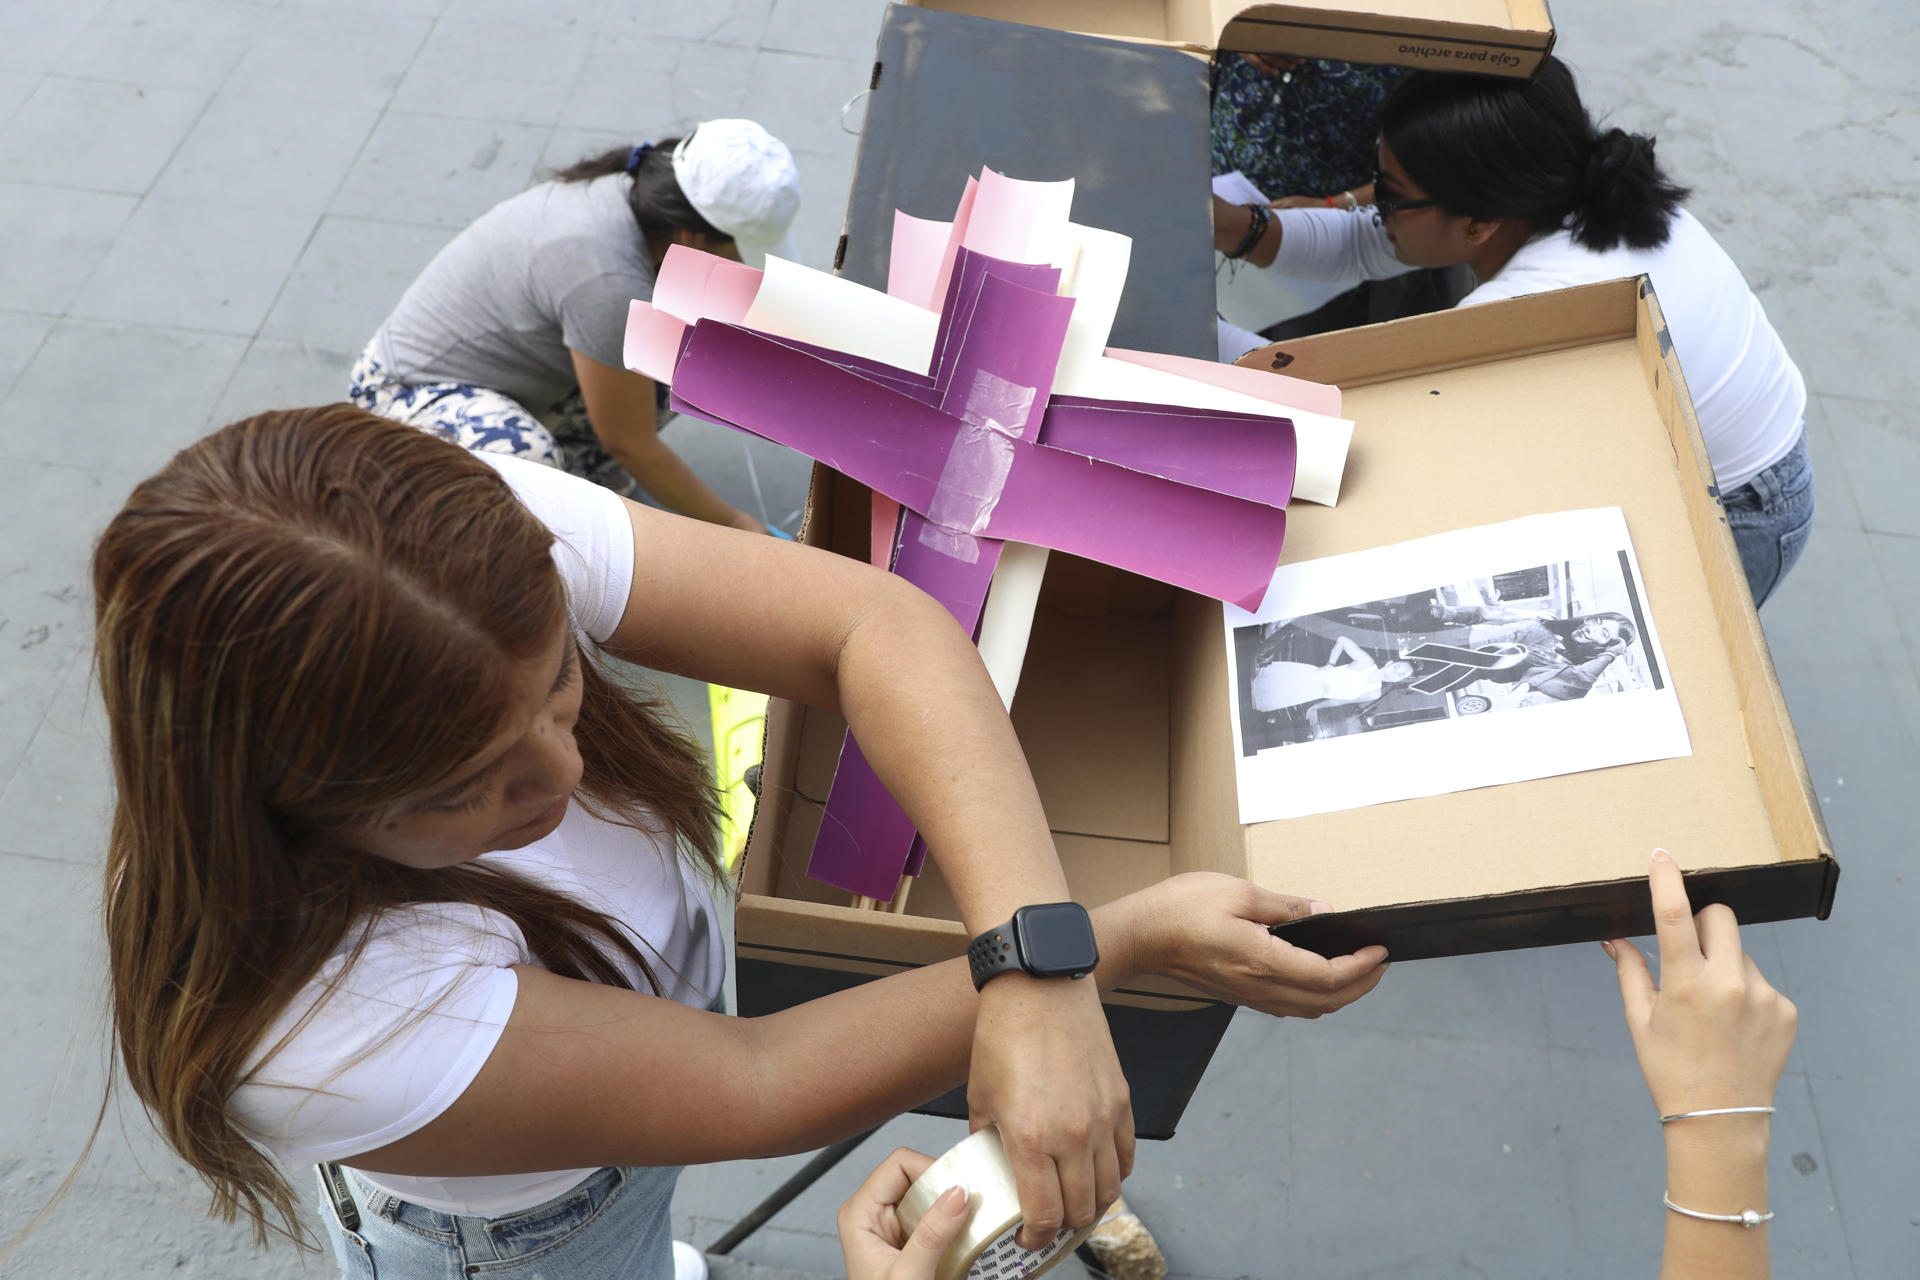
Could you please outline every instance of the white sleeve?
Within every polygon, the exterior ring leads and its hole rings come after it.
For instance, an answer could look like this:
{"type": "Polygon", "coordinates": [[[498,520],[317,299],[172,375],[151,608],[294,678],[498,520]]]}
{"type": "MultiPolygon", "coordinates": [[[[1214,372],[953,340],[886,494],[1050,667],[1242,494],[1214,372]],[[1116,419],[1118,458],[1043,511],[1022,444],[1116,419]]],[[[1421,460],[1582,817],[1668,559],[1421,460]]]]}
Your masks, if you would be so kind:
{"type": "Polygon", "coordinates": [[[1270,270],[1296,278],[1332,281],[1385,279],[1416,269],[1395,257],[1384,228],[1376,222],[1369,207],[1356,210],[1312,209],[1276,210],[1273,215],[1281,228],[1280,244],[1270,270]]]}
{"type": "Polygon", "coordinates": [[[1236,325],[1222,317],[1217,317],[1216,324],[1217,350],[1219,363],[1229,364],[1255,349],[1267,345],[1268,340],[1259,334],[1236,325]]]}
{"type": "Polygon", "coordinates": [[[531,961],[518,929],[501,915],[462,903],[411,906],[386,916],[342,977],[345,953],[330,960],[268,1030],[257,1049],[254,1071],[229,1099],[227,1111],[236,1124],[290,1168],[364,1154],[414,1133],[444,1113],[474,1079],[497,1043],[517,997],[517,976],[509,965],[531,961]]]}
{"type": "Polygon", "coordinates": [[[595,643],[605,643],[613,634],[626,610],[634,573],[633,527],[620,496],[587,480],[529,460],[499,454],[479,453],[474,455],[495,468],[525,506],[555,534],[553,558],[559,569],[575,624],[595,643]]]}

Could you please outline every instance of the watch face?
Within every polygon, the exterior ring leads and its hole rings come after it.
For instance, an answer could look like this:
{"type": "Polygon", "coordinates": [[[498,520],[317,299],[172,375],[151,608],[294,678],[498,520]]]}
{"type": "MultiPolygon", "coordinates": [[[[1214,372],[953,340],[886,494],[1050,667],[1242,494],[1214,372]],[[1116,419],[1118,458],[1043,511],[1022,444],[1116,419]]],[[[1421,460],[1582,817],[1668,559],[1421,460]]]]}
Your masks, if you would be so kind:
{"type": "Polygon", "coordinates": [[[1089,918],[1083,907],[1073,902],[1024,907],[1016,915],[1021,953],[1026,971],[1042,976],[1067,975],[1088,972],[1098,964],[1098,955],[1089,918]]]}

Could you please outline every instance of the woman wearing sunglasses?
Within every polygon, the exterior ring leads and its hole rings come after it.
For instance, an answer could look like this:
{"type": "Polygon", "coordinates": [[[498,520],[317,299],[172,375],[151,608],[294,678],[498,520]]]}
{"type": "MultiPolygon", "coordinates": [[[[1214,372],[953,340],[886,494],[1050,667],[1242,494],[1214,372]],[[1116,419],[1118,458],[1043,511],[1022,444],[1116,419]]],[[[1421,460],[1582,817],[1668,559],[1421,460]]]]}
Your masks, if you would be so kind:
{"type": "Polygon", "coordinates": [[[1216,244],[1225,252],[1290,275],[1323,279],[1384,278],[1418,268],[1466,263],[1480,283],[1460,306],[1641,274],[1651,277],[1688,382],[1707,451],[1756,605],[1766,599],[1803,551],[1814,514],[1813,476],[1804,432],[1805,382],[1736,265],[1681,203],[1689,193],[1661,171],[1650,136],[1595,128],[1565,64],[1549,56],[1530,81],[1422,73],[1403,81],[1383,109],[1373,211],[1250,209],[1216,217],[1216,244]]]}

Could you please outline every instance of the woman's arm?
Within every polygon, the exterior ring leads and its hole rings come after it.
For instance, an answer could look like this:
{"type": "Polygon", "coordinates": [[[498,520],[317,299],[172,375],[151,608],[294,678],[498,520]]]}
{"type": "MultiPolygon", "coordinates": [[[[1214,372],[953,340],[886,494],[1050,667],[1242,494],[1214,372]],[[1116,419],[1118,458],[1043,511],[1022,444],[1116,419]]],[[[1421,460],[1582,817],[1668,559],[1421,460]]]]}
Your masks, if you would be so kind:
{"type": "MultiPolygon", "coordinates": [[[[977,934],[1007,922],[1017,907],[1071,897],[1018,739],[970,639],[943,607],[905,581],[845,556],[687,521],[628,503],[635,541],[635,572],[626,612],[606,648],[621,658],[708,681],[766,692],[843,714],[876,773],[921,832],[944,874],[969,932],[977,934]]],[[[981,994],[968,1091],[974,1119],[1000,1125],[1031,1217],[1044,1222],[1047,1201],[1091,1205],[1095,1182],[1123,1177],[1132,1163],[1132,1125],[1126,1085],[1092,986],[1014,973],[993,979],[981,994]]]]}
{"type": "Polygon", "coordinates": [[[732,506],[711,489],[657,434],[655,383],[642,375],[605,365],[577,351],[569,352],[593,430],[603,446],[648,493],[672,510],[698,520],[760,532],[764,523],[732,506]]]}
{"type": "MultiPolygon", "coordinates": [[[[661,1165],[780,1155],[814,1148],[854,1134],[950,1088],[965,1075],[977,1001],[964,960],[955,960],[864,984],[760,1019],[729,1018],[626,990],[558,977],[539,968],[518,967],[519,994],[501,1037],[476,1078],[445,1112],[414,1134],[348,1161],[368,1171],[427,1176],[467,1176],[607,1165],[661,1165]]],[[[1268,933],[1268,925],[1309,914],[1318,904],[1265,891],[1229,876],[1179,876],[1093,912],[1102,961],[1092,980],[1076,984],[1096,993],[1150,969],[1194,980],[1211,994],[1279,1014],[1312,1017],[1335,1011],[1373,988],[1386,972],[1382,947],[1331,960],[1292,947],[1268,933]]]]}
{"type": "MultiPolygon", "coordinates": [[[[1658,986],[1639,950],[1624,938],[1603,944],[1615,962],[1628,1026],[1658,1116],[1710,1109],[1769,1106],[1794,1038],[1798,1015],[1792,1003],[1774,991],[1742,948],[1736,919],[1729,908],[1713,905],[1692,916],[1681,871],[1664,849],[1654,851],[1649,881],[1661,962],[1658,986]]],[[[1770,1127],[1765,1113],[1679,1118],[1663,1126],[1667,1155],[1666,1193],[1677,1206],[1715,1215],[1769,1210],[1766,1164],[1770,1127]]],[[[1704,1221],[1668,1210],[1661,1276],[1668,1280],[1764,1280],[1769,1273],[1768,1227],[1704,1221]]]]}
{"type": "MultiPolygon", "coordinates": [[[[1212,199],[1215,249],[1224,254],[1232,254],[1251,232],[1255,207],[1235,204],[1215,195],[1212,199]]],[[[1273,262],[1281,238],[1280,219],[1272,216],[1261,236],[1244,252],[1243,259],[1258,267],[1267,267],[1273,262]]]]}
{"type": "Polygon", "coordinates": [[[1374,184],[1370,181],[1343,191],[1315,196],[1309,195],[1290,195],[1269,201],[1269,207],[1276,209],[1319,208],[1345,209],[1350,207],[1347,203],[1347,197],[1352,197],[1354,207],[1371,206],[1374,201],[1374,184]]]}
{"type": "Polygon", "coordinates": [[[937,602],[904,580],[849,557],[691,522],[630,502],[626,506],[634,536],[634,574],[624,615],[604,647],[619,658],[702,680],[771,694],[843,714],[882,781],[908,812],[941,864],[968,928],[977,933],[1005,922],[1018,906],[1068,897],[1043,810],[1012,726],[968,635],[937,602]]]}
{"type": "MultiPolygon", "coordinates": [[[[1336,282],[1387,278],[1416,269],[1396,258],[1385,230],[1373,217],[1341,209],[1275,209],[1269,228],[1247,260],[1287,276],[1336,282]]],[[[1215,247],[1232,234],[1222,251],[1235,247],[1248,229],[1250,213],[1215,199],[1215,247]]]]}
{"type": "Polygon", "coordinates": [[[1377,669],[1377,664],[1369,653],[1360,647],[1348,636],[1342,635],[1335,638],[1329,665],[1334,665],[1343,654],[1350,660],[1350,664],[1365,669],[1377,669]]]}

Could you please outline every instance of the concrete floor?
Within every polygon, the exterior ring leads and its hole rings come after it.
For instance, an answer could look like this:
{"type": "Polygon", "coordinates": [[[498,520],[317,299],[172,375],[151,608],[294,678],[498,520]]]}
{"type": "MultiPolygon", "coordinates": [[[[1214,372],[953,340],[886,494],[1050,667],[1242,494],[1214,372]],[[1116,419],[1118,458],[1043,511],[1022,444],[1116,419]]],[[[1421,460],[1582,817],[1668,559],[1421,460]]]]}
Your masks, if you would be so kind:
{"type": "MultiPolygon", "coordinates": [[[[0,1027],[0,1235],[26,1223],[78,1155],[97,1104],[104,1036],[95,901],[108,787],[99,721],[89,697],[84,563],[91,537],[137,479],[206,428],[258,408],[338,398],[351,358],[417,270],[454,230],[556,161],[710,115],[761,118],[795,146],[808,192],[798,228],[803,254],[826,263],[855,150],[840,107],[865,85],[879,6],[857,0],[9,0],[0,6],[0,711],[0,1027]]],[[[1920,478],[1916,199],[1920,197],[1920,34],[1903,0],[1599,1],[1557,6],[1560,52],[1583,73],[1589,102],[1660,136],[1662,158],[1696,193],[1691,203],[1746,270],[1807,375],[1821,516],[1808,556],[1763,617],[1845,872],[1833,921],[1749,928],[1748,947],[1803,1013],[1775,1127],[1773,1243],[1779,1275],[1876,1279],[1920,1273],[1920,1168],[1909,1151],[1920,1117],[1911,1064],[1920,1043],[1920,884],[1905,884],[1920,736],[1920,509],[1908,498],[1920,478]]],[[[1603,957],[1585,947],[1412,964],[1338,1019],[1299,1025],[1240,1015],[1173,1143],[1145,1145],[1128,1191],[1184,1278],[1652,1275],[1661,1227],[1659,1145],[1603,957]]],[[[122,1102],[73,1194],[3,1270],[26,1277],[327,1275],[284,1249],[257,1256],[241,1230],[205,1220],[201,1195],[122,1102]]],[[[838,1271],[831,1210],[891,1140],[943,1150],[958,1124],[903,1119],[741,1249],[744,1261],[827,1275],[838,1271]]],[[[682,422],[673,439],[735,503],[791,526],[805,468],[779,449],[682,422]]],[[[674,1206],[679,1233],[708,1242],[797,1163],[777,1160],[690,1171],[674,1206]]]]}

